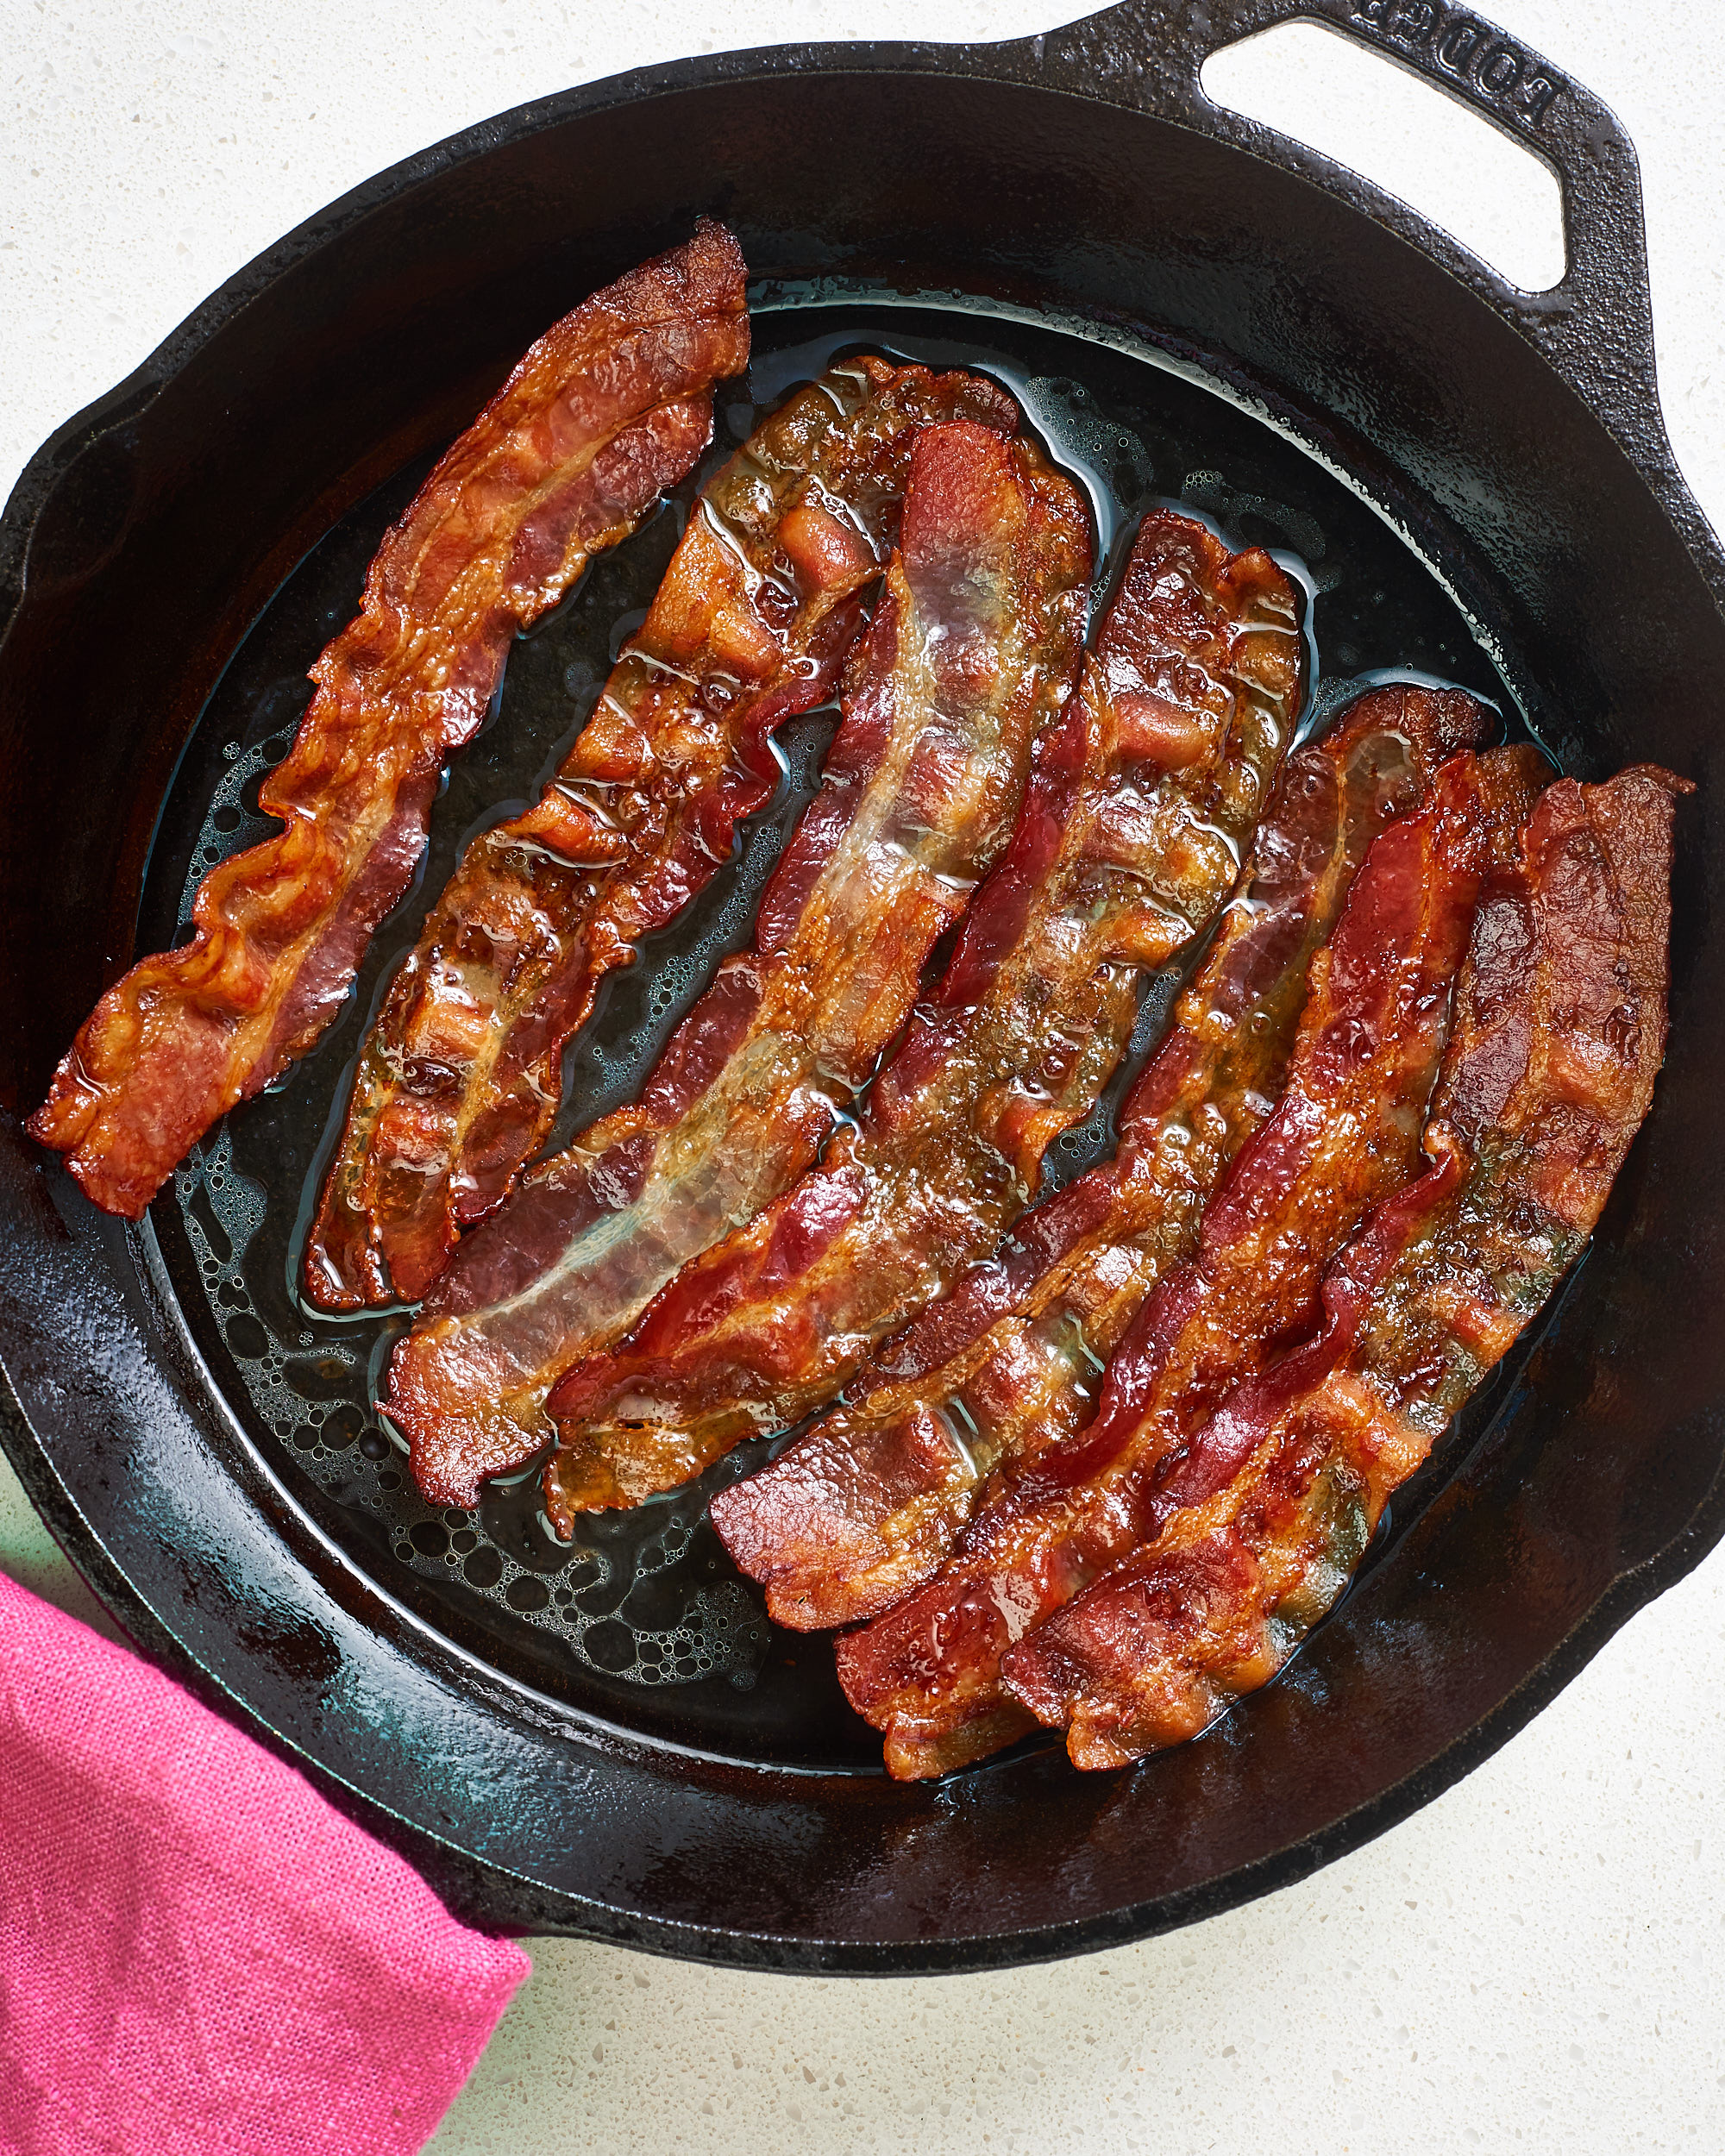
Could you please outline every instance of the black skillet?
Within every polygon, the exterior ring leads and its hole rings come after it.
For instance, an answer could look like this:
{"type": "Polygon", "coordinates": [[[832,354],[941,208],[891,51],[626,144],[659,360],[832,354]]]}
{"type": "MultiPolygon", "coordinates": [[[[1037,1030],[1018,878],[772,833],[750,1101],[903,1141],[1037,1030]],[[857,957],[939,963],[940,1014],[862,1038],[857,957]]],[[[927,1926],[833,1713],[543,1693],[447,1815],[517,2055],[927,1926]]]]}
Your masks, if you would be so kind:
{"type": "MultiPolygon", "coordinates": [[[[1635,158],[1598,101],[1488,25],[1428,0],[1143,0],[1042,38],[994,47],[791,47],[653,68],[524,109],[409,160],[308,222],[222,289],[133,377],[64,427],[29,464],[0,523],[0,874],[4,875],[3,1356],[16,1398],[7,1450],[67,1551],[142,1645],[405,1851],[473,1919],[770,1968],[881,1971],[984,1968],[1105,1946],[1203,1916],[1299,1877],[1414,1810],[1500,1745],[1725,1529],[1721,1151],[1714,1123],[1725,988],[1710,785],[1725,646],[1725,559],[1676,473],[1658,414],[1635,158]],[[1583,776],[1651,757],[1702,781],[1680,819],[1671,1053],[1653,1115],[1561,1307],[1402,1499],[1358,1586],[1286,1676],[1200,1741],[1123,1775],[1080,1778],[1046,1745],[926,1789],[894,1787],[834,1693],[826,1646],[769,1633],[687,1498],[561,1552],[538,1531],[529,1486],[467,1523],[418,1507],[365,1407],[367,1336],[314,1328],[287,1300],[295,1215],[367,1006],[467,825],[534,786],[666,558],[676,517],[661,517],[512,658],[499,718],[457,769],[440,811],[426,886],[391,921],[346,1020],[283,1088],[236,1115],[134,1232],[94,1214],[18,1128],[87,1006],[135,953],[173,935],[188,875],[251,832],[247,788],[302,708],[304,666],[351,606],[369,548],[434,452],[549,319],[627,264],[682,235],[699,207],[735,222],[760,285],[756,373],[724,403],[731,432],[821,352],[862,341],[999,367],[1113,512],[1170,494],[1308,561],[1324,682],[1403,662],[1478,686],[1583,776]],[[1295,14],[1325,18],[1464,98],[1549,162],[1562,180],[1571,269],[1554,291],[1529,298],[1358,178],[1205,100],[1197,74],[1210,50],[1295,14]]],[[[624,1084],[738,922],[711,910],[619,990],[573,1071],[581,1106],[624,1084]]],[[[819,725],[792,742],[793,780],[744,863],[755,875],[820,754],[819,725]]]]}

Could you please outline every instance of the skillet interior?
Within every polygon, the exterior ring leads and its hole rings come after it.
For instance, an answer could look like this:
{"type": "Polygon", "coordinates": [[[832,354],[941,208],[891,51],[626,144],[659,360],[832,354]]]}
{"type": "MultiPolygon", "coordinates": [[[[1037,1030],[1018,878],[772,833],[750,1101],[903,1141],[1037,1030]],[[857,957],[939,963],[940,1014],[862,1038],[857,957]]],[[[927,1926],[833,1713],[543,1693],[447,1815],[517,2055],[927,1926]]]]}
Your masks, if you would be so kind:
{"type": "MultiPolygon", "coordinates": [[[[290,680],[326,636],[312,565],[350,551],[348,595],[387,501],[372,491],[442,441],[551,314],[711,208],[733,217],[757,274],[968,295],[1119,325],[1256,399],[1396,517],[1445,576],[1544,738],[1584,776],[1653,756],[1703,781],[1681,826],[1672,1054],[1656,1106],[1582,1272],[1532,1354],[1446,1454],[1443,1484],[1281,1683],[1201,1741],[1125,1777],[1077,1781],[1057,1757],[1027,1757],[931,1792],[885,1785],[831,1714],[761,1735],[765,1686],[727,1694],[701,1728],[671,1687],[624,1714],[531,1669],[335,1535],[282,1458],[236,1440],[235,1371],[206,1334],[196,1353],[164,1300],[191,1251],[172,1199],[158,1202],[158,1247],[95,1216],[7,1124],[5,1359],[29,1421],[8,1439],[35,1498],[133,1629],[382,1819],[452,1897],[478,1915],[790,1967],[958,1967],[1072,1950],[1180,1921],[1298,1874],[1432,1795],[1534,1710],[1632,1608],[1719,1534],[1721,1194],[1707,1114],[1721,1043],[1708,760],[1725,632],[1650,435],[1650,478],[1525,337],[1481,304],[1454,249],[1447,269],[1302,177],[1158,119],[1021,79],[1060,72],[1045,51],[1011,66],[882,53],[725,61],[580,94],[418,161],[285,242],[118,392],[50,443],[14,497],[0,572],[23,590],[0,653],[8,1027],[0,1076],[9,1109],[28,1108],[94,993],[172,918],[209,780],[233,721],[269,730],[257,683],[290,680]],[[295,561],[331,534],[242,648],[245,630],[295,561]]],[[[1490,668],[1425,581],[1432,654],[1360,647],[1361,665],[1405,656],[1489,688],[1490,668]]],[[[1234,489],[1301,505],[1220,451],[1154,473],[1157,493],[1212,463],[1234,489]]],[[[516,653],[511,682],[529,679],[563,625],[516,653]]],[[[1328,509],[1346,492],[1281,443],[1328,509]]],[[[630,556],[649,583],[652,535],[630,556]]]]}
{"type": "MultiPolygon", "coordinates": [[[[881,1772],[878,1742],[842,1702],[828,1639],[771,1629],[705,1520],[712,1490],[762,1462],[765,1446],[743,1446],[686,1492],[623,1514],[586,1516],[572,1551],[544,1531],[536,1474],[492,1492],[476,1516],[425,1506],[369,1406],[405,1317],[330,1322],[297,1295],[299,1257],[365,1025],[471,830],[534,796],[587,713],[619,640],[639,622],[701,479],[695,474],[648,536],[609,557],[557,616],[515,648],[496,720],[456,765],[436,812],[425,876],[369,952],[354,1001],[292,1077],[236,1115],[181,1173],[139,1250],[240,1424],[236,1430],[370,1576],[493,1665],[619,1727],[745,1762],[881,1772]]],[[[709,467],[794,384],[859,341],[934,365],[988,365],[1023,398],[1054,454],[1086,480],[1098,511],[1101,588],[1150,499],[1171,496],[1246,541],[1295,551],[1313,580],[1320,711],[1349,693],[1343,679],[1393,664],[1465,681],[1519,719],[1515,697],[1433,573],[1339,480],[1229,400],[1113,346],[1011,319],[857,300],[838,306],[781,293],[756,309],[756,358],[746,382],[728,385],[709,467]]],[[[263,835],[254,798],[309,697],[305,665],[348,613],[366,561],[423,472],[422,459],[358,505],[288,578],[223,674],[170,789],[146,877],[139,941],[152,949],[179,940],[196,880],[210,861],[263,835]]],[[[794,817],[812,795],[833,718],[829,711],[787,730],[786,787],[744,839],[740,864],[609,984],[599,1014],[577,1049],[555,1145],[637,1093],[660,1047],[726,951],[749,941],[755,899],[794,817]]],[[[1055,1175],[1066,1177],[1113,1148],[1103,1116],[1056,1147],[1055,1175]]],[[[1146,1051],[1179,975],[1153,984],[1139,1034],[1146,1051]]]]}

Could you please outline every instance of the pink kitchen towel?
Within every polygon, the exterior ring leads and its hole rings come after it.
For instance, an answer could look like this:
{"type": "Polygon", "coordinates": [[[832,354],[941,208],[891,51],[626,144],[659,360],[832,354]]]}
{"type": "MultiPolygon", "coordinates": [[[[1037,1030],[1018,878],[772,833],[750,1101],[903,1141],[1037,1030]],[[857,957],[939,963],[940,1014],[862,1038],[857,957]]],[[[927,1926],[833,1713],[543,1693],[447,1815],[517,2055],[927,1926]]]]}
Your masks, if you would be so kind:
{"type": "Polygon", "coordinates": [[[410,1866],[339,1814],[301,1777],[147,1664],[0,1576],[0,2156],[403,2156],[421,2147],[468,2074],[529,1964],[518,1948],[458,1923],[410,1866]]]}

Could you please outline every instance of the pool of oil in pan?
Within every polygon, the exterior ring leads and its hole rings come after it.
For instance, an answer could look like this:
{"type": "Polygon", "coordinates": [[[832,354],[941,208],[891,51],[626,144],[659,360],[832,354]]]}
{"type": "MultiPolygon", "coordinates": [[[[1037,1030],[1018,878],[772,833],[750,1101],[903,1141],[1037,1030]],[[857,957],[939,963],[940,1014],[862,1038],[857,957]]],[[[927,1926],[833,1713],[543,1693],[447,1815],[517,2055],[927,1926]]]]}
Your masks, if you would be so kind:
{"type": "MultiPolygon", "coordinates": [[[[295,1272],[312,1200],[337,1130],[363,1028],[468,837],[536,797],[583,720],[623,640],[640,622],[701,480],[767,410],[842,349],[866,345],[937,365],[979,364],[1013,387],[1055,457],[1084,483],[1097,514],[1099,599],[1145,506],[1175,498],[1239,541],[1274,546],[1306,581],[1322,677],[1312,708],[1320,718],[1346,698],[1350,679],[1402,667],[1465,685],[1511,709],[1503,682],[1437,580],[1364,504],[1307,454],[1232,402],[1144,357],[1033,323],[853,303],[757,313],[756,357],[746,384],[721,389],[718,439],[700,469],[633,541],[597,563],[571,599],[513,649],[497,713],[452,770],[436,811],[426,867],[368,953],[354,999],[311,1055],[217,1129],[182,1167],[152,1214],[160,1257],[188,1325],[240,1424],[294,1493],[385,1587],[508,1672],[612,1718],[731,1753],[851,1769],[878,1765],[873,1739],[844,1708],[825,1641],[777,1633],[756,1589],[735,1573],[705,1517],[713,1489],[760,1464],[772,1441],[745,1445],[695,1484],[626,1514],[586,1515],[572,1545],[550,1532],[532,1470],[492,1489],[473,1514],[427,1507],[373,1402],[405,1312],[332,1321],[300,1301],[295,1272]]],[[[146,890],[140,941],[160,943],[185,933],[192,891],[209,866],[275,828],[256,808],[258,780],[285,751],[310,692],[304,668],[350,615],[367,559],[429,467],[425,459],[375,492],[305,558],[249,633],[210,700],[165,810],[146,890]]],[[[724,953],[747,940],[757,898],[788,830],[815,789],[834,713],[799,719],[780,741],[785,774],[773,804],[743,830],[733,868],[603,988],[593,1019],[573,1047],[555,1144],[632,1094],[724,953]]],[[[1157,1033],[1175,981],[1151,983],[1129,1065],[1092,1117],[1057,1147],[1048,1180],[1064,1181],[1110,1147],[1113,1106],[1157,1033]]]]}

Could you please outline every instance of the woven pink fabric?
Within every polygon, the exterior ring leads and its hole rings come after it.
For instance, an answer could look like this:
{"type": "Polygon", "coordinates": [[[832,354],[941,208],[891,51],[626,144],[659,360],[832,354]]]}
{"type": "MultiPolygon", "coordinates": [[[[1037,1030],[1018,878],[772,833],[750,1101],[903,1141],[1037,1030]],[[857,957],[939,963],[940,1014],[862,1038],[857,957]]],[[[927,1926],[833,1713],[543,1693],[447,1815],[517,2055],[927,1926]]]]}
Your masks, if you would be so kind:
{"type": "Polygon", "coordinates": [[[337,1813],[298,1773],[210,1712],[166,1677],[0,1576],[0,2156],[403,2156],[421,2147],[467,2075],[529,1964],[517,1946],[476,1934],[455,1920],[409,1865],[337,1813]]]}

